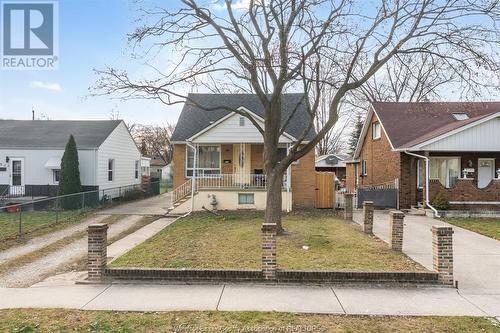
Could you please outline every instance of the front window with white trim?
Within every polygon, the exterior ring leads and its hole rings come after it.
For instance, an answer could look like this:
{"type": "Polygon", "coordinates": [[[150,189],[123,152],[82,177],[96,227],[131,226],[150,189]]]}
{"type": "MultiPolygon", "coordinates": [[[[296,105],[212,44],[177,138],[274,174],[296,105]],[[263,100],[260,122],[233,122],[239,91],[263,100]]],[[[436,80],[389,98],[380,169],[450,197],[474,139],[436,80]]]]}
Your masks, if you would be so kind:
{"type": "Polygon", "coordinates": [[[460,175],[460,157],[430,157],[430,178],[439,180],[442,185],[447,188],[453,187],[460,175]]]}
{"type": "Polygon", "coordinates": [[[421,159],[418,159],[417,162],[417,188],[422,189],[425,181],[425,161],[421,159]]]}
{"type": "Polygon", "coordinates": [[[361,169],[361,175],[363,176],[367,176],[367,162],[366,160],[362,160],[361,167],[362,171],[361,169]]]}
{"type": "Polygon", "coordinates": [[[109,159],[108,162],[108,181],[113,181],[114,179],[114,168],[115,160],[113,159],[109,159]]]}
{"type": "Polygon", "coordinates": [[[53,172],[53,182],[54,184],[58,184],[60,179],[60,170],[58,169],[54,169],[52,170],[53,172]]]}
{"type": "MultiPolygon", "coordinates": [[[[196,167],[198,176],[210,175],[220,175],[221,171],[220,164],[220,160],[221,156],[220,151],[220,145],[202,145],[198,147],[198,151],[196,159],[196,167]]],[[[194,164],[194,149],[186,145],[187,154],[186,159],[186,176],[190,178],[193,174],[194,164]]]]}

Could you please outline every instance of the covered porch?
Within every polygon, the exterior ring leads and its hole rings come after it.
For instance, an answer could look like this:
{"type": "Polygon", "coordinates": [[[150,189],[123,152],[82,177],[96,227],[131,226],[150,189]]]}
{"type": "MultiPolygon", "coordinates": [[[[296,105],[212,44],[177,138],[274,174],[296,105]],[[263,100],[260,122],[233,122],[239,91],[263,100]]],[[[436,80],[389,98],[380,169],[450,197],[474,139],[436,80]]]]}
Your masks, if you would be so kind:
{"type": "MultiPolygon", "coordinates": [[[[195,180],[195,189],[247,189],[266,190],[268,181],[264,171],[264,163],[263,156],[264,148],[263,144],[255,143],[194,143],[186,145],[186,179],[195,180]]],[[[282,189],[291,190],[290,184],[291,174],[289,167],[283,178],[282,189]]],[[[289,144],[281,144],[279,150],[280,156],[284,156],[289,148],[289,144]]]]}
{"type": "Polygon", "coordinates": [[[433,206],[442,206],[443,201],[449,209],[462,210],[476,210],[480,209],[493,210],[500,210],[500,152],[477,152],[449,151],[445,152],[433,151],[426,151],[416,153],[428,158],[428,169],[427,171],[425,158],[420,159],[412,155],[407,162],[412,174],[413,182],[410,196],[411,204],[425,205],[427,195],[427,203],[433,206]]]}

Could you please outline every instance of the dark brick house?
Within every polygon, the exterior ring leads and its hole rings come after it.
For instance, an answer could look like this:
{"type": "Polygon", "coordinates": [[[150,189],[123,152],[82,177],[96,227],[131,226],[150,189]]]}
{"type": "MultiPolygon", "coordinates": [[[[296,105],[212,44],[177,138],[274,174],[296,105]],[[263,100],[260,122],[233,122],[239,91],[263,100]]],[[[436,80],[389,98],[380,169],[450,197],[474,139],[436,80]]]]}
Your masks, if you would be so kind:
{"type": "Polygon", "coordinates": [[[371,105],[352,160],[347,162],[347,186],[349,190],[372,188],[383,188],[394,183],[398,193],[397,202],[400,208],[409,208],[413,206],[426,206],[431,208],[438,193],[449,202],[450,208],[465,209],[500,209],[500,102],[426,102],[416,103],[376,102],[371,105]]]}

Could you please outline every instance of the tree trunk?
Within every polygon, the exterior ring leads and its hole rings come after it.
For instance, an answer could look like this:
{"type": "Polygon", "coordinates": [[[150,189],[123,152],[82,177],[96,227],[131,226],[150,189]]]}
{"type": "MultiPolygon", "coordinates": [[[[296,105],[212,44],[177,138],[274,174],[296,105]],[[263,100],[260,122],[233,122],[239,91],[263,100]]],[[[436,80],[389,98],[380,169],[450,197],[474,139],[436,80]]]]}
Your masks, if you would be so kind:
{"type": "Polygon", "coordinates": [[[277,234],[283,234],[284,230],[282,223],[282,183],[283,175],[276,171],[273,171],[267,175],[267,196],[266,200],[265,221],[267,223],[273,223],[277,225],[277,234]]]}

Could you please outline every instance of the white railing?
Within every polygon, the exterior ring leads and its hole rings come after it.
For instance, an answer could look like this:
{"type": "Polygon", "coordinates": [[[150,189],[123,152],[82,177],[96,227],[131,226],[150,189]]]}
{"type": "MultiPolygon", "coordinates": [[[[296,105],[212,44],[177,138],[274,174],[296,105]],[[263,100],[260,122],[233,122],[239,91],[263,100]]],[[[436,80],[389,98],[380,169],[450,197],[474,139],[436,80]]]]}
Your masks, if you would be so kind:
{"type": "MultiPolygon", "coordinates": [[[[196,189],[215,189],[219,188],[228,189],[234,188],[251,189],[266,189],[267,185],[267,179],[266,175],[262,174],[222,174],[218,175],[205,175],[196,179],[196,189]]],[[[282,187],[286,189],[286,175],[284,175],[282,183],[282,187]]]]}
{"type": "Polygon", "coordinates": [[[192,188],[192,181],[190,178],[189,180],[173,190],[170,194],[170,208],[174,207],[175,202],[176,203],[187,196],[191,194],[192,188]]]}
{"type": "Polygon", "coordinates": [[[349,192],[344,188],[337,191],[336,190],[335,199],[335,208],[340,209],[344,209],[346,200],[345,193],[350,193],[354,196],[352,196],[353,204],[353,208],[358,208],[357,201],[357,192],[355,191],[353,192],[349,192]]]}
{"type": "Polygon", "coordinates": [[[368,190],[385,189],[398,189],[399,187],[399,178],[398,180],[397,178],[392,181],[387,182],[383,183],[368,185],[361,185],[357,188],[368,190]]]}

